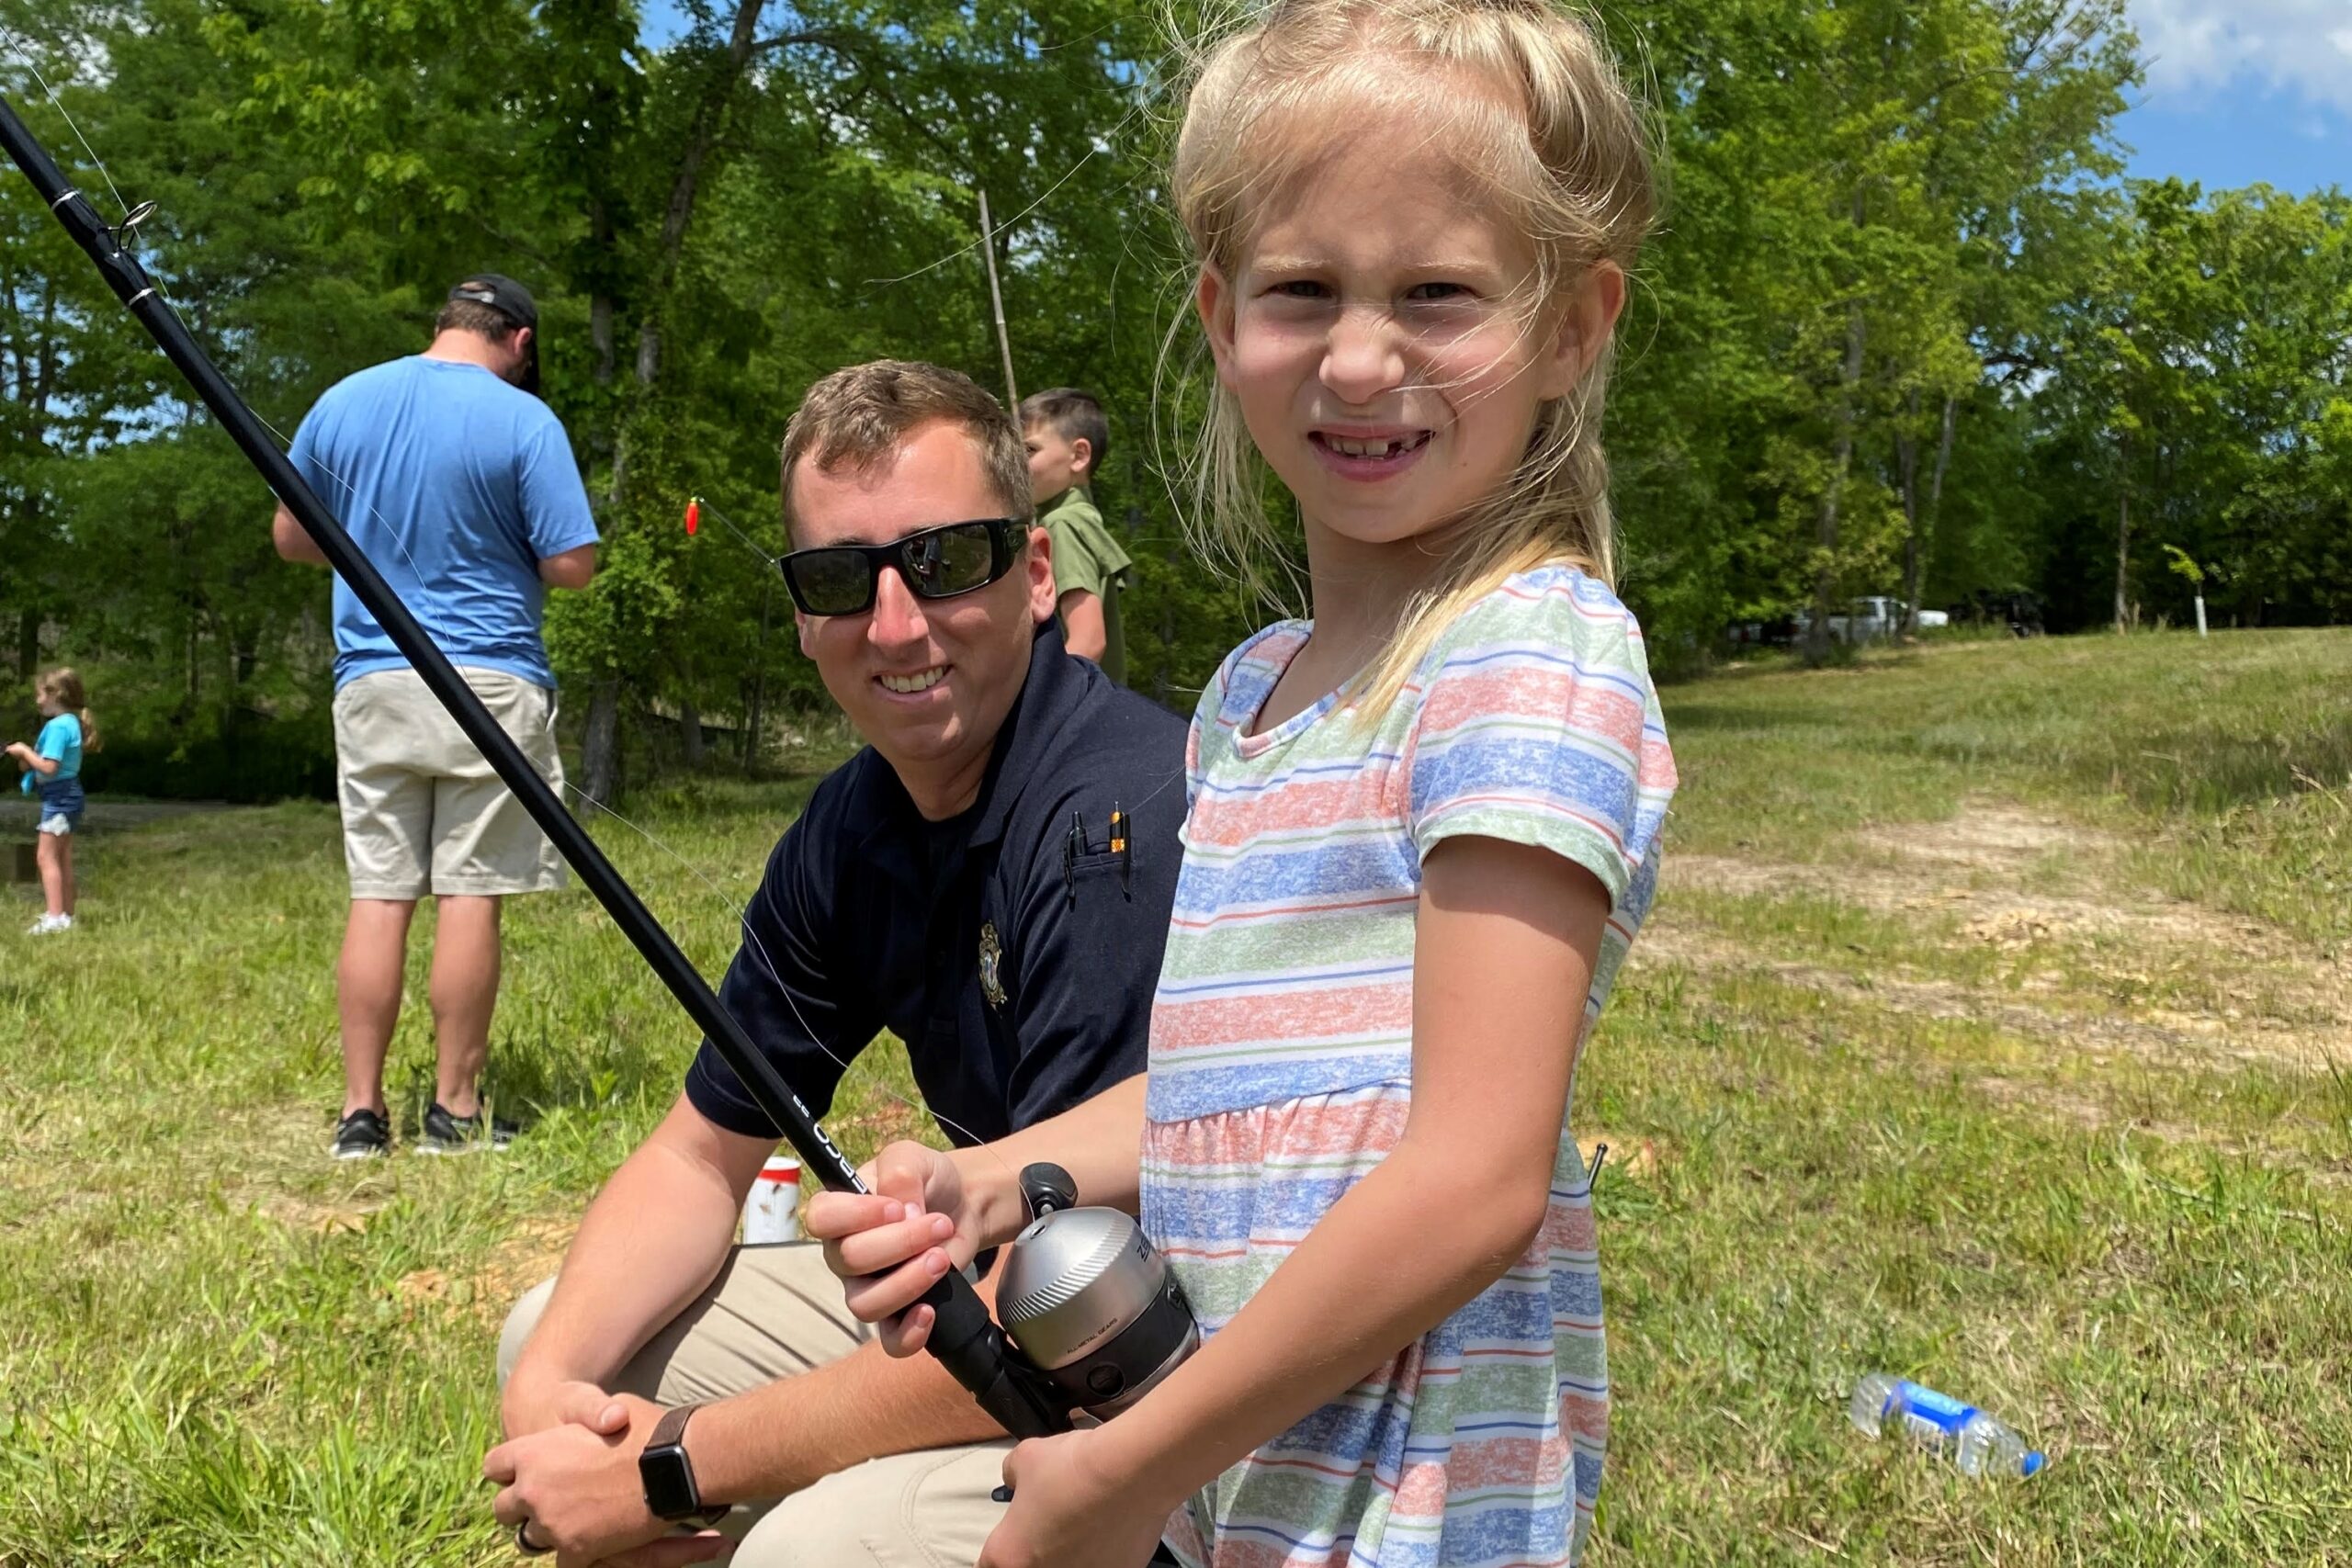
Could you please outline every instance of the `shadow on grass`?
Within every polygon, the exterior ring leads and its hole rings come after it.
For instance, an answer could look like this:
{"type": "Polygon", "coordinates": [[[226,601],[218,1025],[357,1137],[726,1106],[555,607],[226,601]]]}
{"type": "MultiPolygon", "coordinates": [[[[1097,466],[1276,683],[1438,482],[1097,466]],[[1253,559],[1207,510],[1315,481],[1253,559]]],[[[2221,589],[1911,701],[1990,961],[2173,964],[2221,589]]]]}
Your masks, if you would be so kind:
{"type": "Polygon", "coordinates": [[[1670,694],[1663,705],[1670,735],[1693,731],[1752,732],[1787,739],[1790,730],[1810,728],[1827,730],[1849,727],[1853,721],[1851,711],[1829,703],[1795,703],[1749,704],[1699,686],[1670,694]]]}
{"type": "MultiPolygon", "coordinates": [[[[548,1036],[526,1037],[513,1032],[494,1031],[482,1081],[484,1097],[497,1105],[498,1113],[527,1128],[540,1117],[564,1109],[594,1111],[650,1097],[667,1100],[682,1088],[687,1056],[665,1050],[650,1050],[611,1036],[563,1048],[548,1036]]],[[[433,1063],[425,1056],[406,1063],[409,1100],[420,1115],[433,1090],[433,1063]]],[[[688,1032],[682,1021],[678,1034],[688,1032]]]]}

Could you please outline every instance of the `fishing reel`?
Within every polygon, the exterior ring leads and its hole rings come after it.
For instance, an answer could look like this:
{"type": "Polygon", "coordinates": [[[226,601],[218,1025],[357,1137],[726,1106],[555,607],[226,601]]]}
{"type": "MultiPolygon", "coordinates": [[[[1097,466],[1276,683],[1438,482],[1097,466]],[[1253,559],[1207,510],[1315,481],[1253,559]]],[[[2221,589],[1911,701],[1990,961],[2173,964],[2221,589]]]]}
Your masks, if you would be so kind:
{"type": "Polygon", "coordinates": [[[997,1294],[998,1318],[1006,1335],[1064,1406],[1106,1420],[1131,1406],[1198,1348],[1200,1332],[1174,1272],[1131,1216],[1112,1208],[1078,1206],[1075,1182],[1060,1167],[1040,1162],[1023,1168],[1019,1180],[1032,1222],[1009,1244],[997,1294]]]}

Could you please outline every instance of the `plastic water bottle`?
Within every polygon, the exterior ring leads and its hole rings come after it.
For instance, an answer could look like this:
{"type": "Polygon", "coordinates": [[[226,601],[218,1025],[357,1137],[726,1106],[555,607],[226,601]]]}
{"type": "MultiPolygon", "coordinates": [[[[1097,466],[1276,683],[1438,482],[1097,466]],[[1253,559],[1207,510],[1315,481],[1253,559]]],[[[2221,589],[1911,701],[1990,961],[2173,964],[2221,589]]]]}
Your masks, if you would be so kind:
{"type": "Polygon", "coordinates": [[[1859,1429],[1872,1438],[1897,1429],[1946,1456],[1964,1475],[2032,1477],[2043,1468],[2046,1460],[2009,1427],[1983,1411],[1917,1383],[1883,1372],[1871,1372],[1860,1379],[1849,1404],[1849,1418],[1859,1429]]]}
{"type": "Polygon", "coordinates": [[[742,1218],[742,1242],[747,1246],[780,1244],[798,1240],[797,1207],[800,1164],[794,1156],[779,1153],[771,1156],[753,1181],[745,1201],[742,1218]]]}

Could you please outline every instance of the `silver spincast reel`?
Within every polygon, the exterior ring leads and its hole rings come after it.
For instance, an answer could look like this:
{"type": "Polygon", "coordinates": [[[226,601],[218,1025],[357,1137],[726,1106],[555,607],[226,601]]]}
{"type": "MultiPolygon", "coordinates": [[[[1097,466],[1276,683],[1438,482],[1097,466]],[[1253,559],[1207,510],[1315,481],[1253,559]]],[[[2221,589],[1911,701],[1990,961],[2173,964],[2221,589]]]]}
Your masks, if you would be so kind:
{"type": "Polygon", "coordinates": [[[1114,1209],[1076,1206],[1075,1182],[1060,1167],[1041,1163],[1024,1167],[1020,1183],[1033,1219],[1010,1246],[998,1292],[998,1319],[1012,1342],[1074,1406],[1106,1420],[1130,1406],[1199,1346],[1200,1333],[1176,1278],[1133,1218],[1114,1209]]]}

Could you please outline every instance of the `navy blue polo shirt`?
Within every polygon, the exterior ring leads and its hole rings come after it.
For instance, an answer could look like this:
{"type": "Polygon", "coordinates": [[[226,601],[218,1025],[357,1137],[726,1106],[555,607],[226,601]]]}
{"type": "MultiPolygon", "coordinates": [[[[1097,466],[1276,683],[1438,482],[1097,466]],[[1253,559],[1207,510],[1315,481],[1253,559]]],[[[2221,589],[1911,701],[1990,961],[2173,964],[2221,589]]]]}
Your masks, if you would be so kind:
{"type": "MultiPolygon", "coordinates": [[[[746,937],[721,987],[720,998],[817,1116],[828,1112],[846,1063],[886,1028],[907,1044],[918,1090],[954,1144],[993,1140],[1059,1112],[1145,1069],[1147,1032],[1179,870],[1186,724],[1108,680],[1094,663],[1068,655],[1051,621],[1039,627],[1024,686],[999,735],[975,806],[947,824],[922,819],[892,768],[869,747],[825,779],[775,851],[746,915],[746,937]],[[1128,863],[1106,849],[1114,804],[1130,815],[1128,863]],[[1083,824],[1084,845],[1072,841],[1073,818],[1083,824]]],[[[685,1078],[688,1100],[714,1124],[752,1137],[777,1134],[707,1039],[685,1078]]]]}

